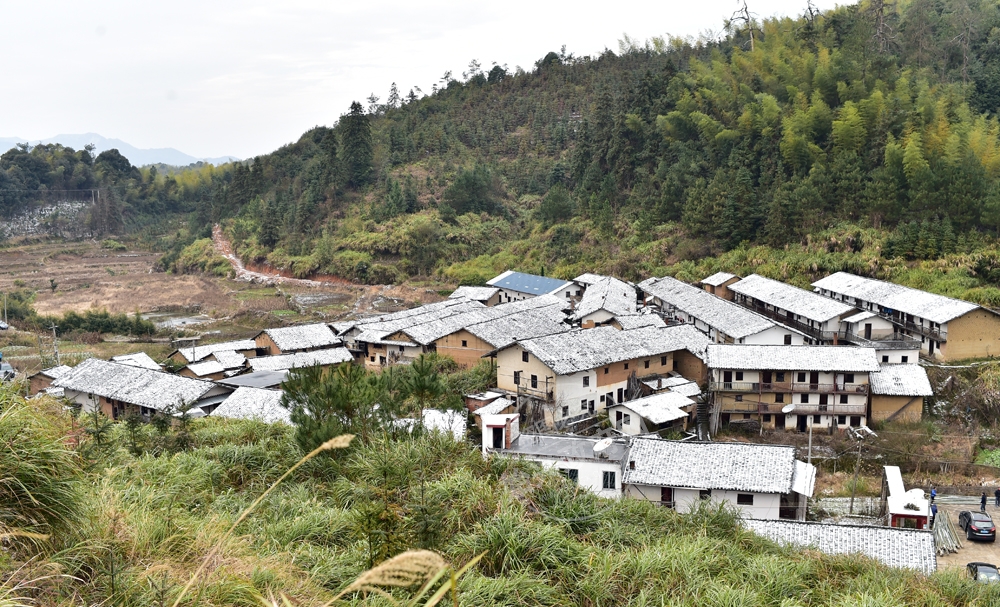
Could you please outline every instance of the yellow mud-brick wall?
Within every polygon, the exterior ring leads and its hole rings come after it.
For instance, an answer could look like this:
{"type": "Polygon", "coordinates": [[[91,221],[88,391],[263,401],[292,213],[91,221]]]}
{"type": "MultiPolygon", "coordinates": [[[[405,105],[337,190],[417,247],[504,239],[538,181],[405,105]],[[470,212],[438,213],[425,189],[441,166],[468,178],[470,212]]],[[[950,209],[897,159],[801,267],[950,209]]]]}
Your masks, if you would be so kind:
{"type": "Polygon", "coordinates": [[[948,340],[941,349],[943,360],[951,361],[972,358],[980,358],[995,357],[1000,355],[1000,316],[987,310],[979,308],[947,323],[947,336],[948,340]]]}
{"type": "Polygon", "coordinates": [[[461,330],[435,341],[437,353],[443,356],[448,356],[455,360],[458,365],[464,368],[471,368],[482,362],[483,356],[494,349],[491,345],[465,330],[461,330]]]}
{"type": "Polygon", "coordinates": [[[923,396],[887,396],[873,395],[871,399],[871,407],[870,420],[875,421],[883,421],[903,409],[893,420],[900,422],[919,422],[922,416],[923,404],[923,396]]]}
{"type": "Polygon", "coordinates": [[[264,350],[270,355],[278,355],[282,353],[276,344],[267,333],[262,333],[255,337],[256,348],[264,350]]]}
{"type": "Polygon", "coordinates": [[[708,369],[703,361],[686,350],[680,350],[672,353],[673,359],[677,362],[677,366],[676,370],[685,378],[701,384],[708,380],[708,369]]]}
{"type": "Polygon", "coordinates": [[[626,381],[631,373],[635,373],[637,377],[668,372],[672,369],[673,353],[639,358],[626,361],[613,363],[595,369],[597,377],[597,386],[601,387],[626,381]],[[645,361],[649,360],[649,367],[645,368],[645,361]]]}

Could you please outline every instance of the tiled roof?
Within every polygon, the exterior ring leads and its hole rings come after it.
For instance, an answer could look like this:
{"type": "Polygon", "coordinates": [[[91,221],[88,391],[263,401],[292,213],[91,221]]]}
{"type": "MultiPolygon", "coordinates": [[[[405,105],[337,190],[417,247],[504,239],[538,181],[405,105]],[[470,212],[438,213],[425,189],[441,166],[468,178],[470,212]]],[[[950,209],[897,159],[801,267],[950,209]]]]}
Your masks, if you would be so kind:
{"type": "Polygon", "coordinates": [[[482,303],[462,298],[446,300],[390,314],[366,318],[357,320],[349,327],[343,330],[341,334],[347,334],[355,331],[359,333],[353,340],[368,343],[374,343],[383,340],[389,336],[412,327],[431,321],[439,321],[452,316],[472,311],[488,309],[482,303]]]}
{"type": "Polygon", "coordinates": [[[475,301],[485,302],[498,293],[499,289],[495,287],[467,286],[460,286],[448,297],[451,299],[463,298],[475,301]]]}
{"type": "Polygon", "coordinates": [[[188,364],[186,368],[200,378],[217,373],[222,373],[226,370],[223,365],[217,361],[206,361],[204,362],[188,364]]]}
{"type": "Polygon", "coordinates": [[[943,296],[896,284],[863,277],[844,272],[838,272],[811,284],[817,289],[821,289],[875,303],[881,307],[896,310],[938,323],[945,323],[979,308],[976,304],[943,296]]]}
{"type": "Polygon", "coordinates": [[[713,369],[735,369],[744,370],[763,369],[797,371],[846,372],[873,372],[879,370],[879,365],[874,348],[849,346],[777,345],[713,344],[708,346],[708,366],[713,369]]]}
{"type": "Polygon", "coordinates": [[[677,377],[666,377],[662,378],[658,377],[642,380],[643,384],[654,390],[667,390],[691,398],[699,396],[702,392],[700,387],[697,382],[679,376],[677,377]]]}
{"type": "Polygon", "coordinates": [[[336,348],[306,352],[254,358],[248,359],[252,371],[275,371],[314,366],[322,366],[338,364],[353,360],[353,356],[347,348],[336,348]]]}
{"type": "Polygon", "coordinates": [[[665,304],[673,307],[701,321],[734,339],[738,339],[759,333],[776,326],[772,321],[739,305],[711,294],[703,290],[670,277],[646,280],[639,285],[648,295],[658,298],[665,304]]]}
{"type": "Polygon", "coordinates": [[[592,273],[584,273],[574,278],[573,282],[588,286],[607,278],[606,276],[598,274],[592,273]]]}
{"type": "Polygon", "coordinates": [[[616,315],[615,320],[624,330],[628,330],[646,327],[666,327],[664,320],[659,315],[653,314],[630,314],[628,315],[616,315]]]}
{"type": "Polygon", "coordinates": [[[137,352],[137,353],[115,356],[109,360],[121,364],[153,370],[162,370],[160,366],[149,355],[144,352],[137,352]]]}
{"type": "Polygon", "coordinates": [[[289,370],[282,370],[280,371],[262,371],[252,372],[216,380],[217,383],[235,387],[276,388],[287,378],[289,370]]]}
{"type": "Polygon", "coordinates": [[[629,455],[630,465],[624,472],[623,483],[630,484],[700,489],[710,489],[783,494],[792,491],[796,470],[795,447],[744,443],[706,443],[670,441],[637,437],[633,443],[629,455]]]}
{"type": "Polygon", "coordinates": [[[57,379],[61,377],[72,370],[72,367],[65,365],[61,365],[59,366],[53,367],[46,369],[44,369],[39,373],[53,379],[57,379]]]}
{"type": "Polygon", "coordinates": [[[659,424],[685,418],[689,415],[681,408],[695,405],[694,401],[678,393],[666,391],[649,396],[617,404],[612,407],[624,407],[655,424],[659,424]]]}
{"type": "Polygon", "coordinates": [[[264,330],[263,333],[268,335],[282,352],[292,352],[301,350],[330,347],[340,345],[341,341],[326,323],[315,323],[313,324],[274,328],[264,330]]]}
{"type": "Polygon", "coordinates": [[[878,371],[870,374],[871,394],[887,396],[930,396],[934,394],[924,367],[914,364],[883,364],[878,371]]]}
{"type": "Polygon", "coordinates": [[[518,314],[483,322],[465,327],[467,331],[491,345],[496,349],[505,347],[519,340],[528,339],[565,332],[570,329],[563,321],[566,316],[560,309],[549,307],[530,310],[518,314]]]}
{"type": "Polygon", "coordinates": [[[473,414],[478,416],[487,415],[499,414],[505,409],[513,405],[514,401],[511,398],[501,397],[482,407],[474,411],[473,414]]]}
{"type": "Polygon", "coordinates": [[[637,295],[634,287],[622,281],[609,277],[605,277],[600,280],[588,286],[573,316],[574,320],[579,320],[600,310],[604,310],[614,315],[623,315],[634,314],[637,310],[637,295]]]}
{"type": "Polygon", "coordinates": [[[255,350],[256,346],[254,339],[248,339],[200,345],[192,348],[181,348],[176,351],[188,362],[196,362],[203,359],[216,352],[222,350],[234,351],[255,350]]]}
{"type": "Polygon", "coordinates": [[[551,295],[545,295],[537,297],[498,305],[491,307],[485,307],[446,316],[442,318],[430,318],[420,324],[416,324],[401,330],[419,344],[429,345],[442,338],[463,329],[486,322],[501,320],[506,323],[513,319],[527,315],[533,318],[547,319],[553,322],[561,322],[565,317],[562,310],[566,305],[565,301],[551,295]]]}
{"type": "Polygon", "coordinates": [[[216,360],[227,370],[244,367],[247,359],[242,353],[229,350],[220,350],[213,353],[216,360]]]}
{"type": "Polygon", "coordinates": [[[702,284],[712,286],[719,286],[729,280],[736,277],[736,275],[725,272],[718,272],[700,281],[702,284]]]}
{"type": "Polygon", "coordinates": [[[855,307],[785,283],[754,274],[728,286],[729,290],[781,309],[790,311],[795,315],[818,322],[825,322],[855,312],[855,307]]]}
{"type": "Polygon", "coordinates": [[[527,294],[536,295],[549,294],[572,285],[569,281],[517,272],[507,271],[490,280],[487,284],[500,288],[527,294]]]}
{"type": "Polygon", "coordinates": [[[282,422],[291,425],[289,410],[281,406],[282,391],[250,387],[239,387],[220,404],[212,413],[212,417],[222,417],[240,419],[251,419],[268,423],[282,422]]]}
{"type": "Polygon", "coordinates": [[[876,316],[873,312],[867,311],[863,311],[848,317],[842,319],[842,321],[846,323],[853,324],[872,318],[876,316]]]}
{"type": "Polygon", "coordinates": [[[213,383],[152,370],[96,359],[88,359],[76,366],[72,371],[53,381],[53,386],[76,392],[93,394],[107,398],[159,410],[172,406],[177,407],[181,403],[191,403],[200,399],[215,387],[213,383]]]}
{"type": "Polygon", "coordinates": [[[590,328],[519,341],[520,345],[559,375],[569,374],[604,366],[612,363],[639,358],[657,356],[689,347],[692,335],[675,331],[677,327],[657,328],[644,328],[627,331],[621,331],[609,326],[590,328]]]}
{"type": "Polygon", "coordinates": [[[927,574],[933,573],[937,567],[933,532],[929,531],[876,526],[854,525],[841,525],[783,520],[745,520],[741,523],[748,529],[761,536],[780,544],[804,548],[812,547],[824,553],[833,555],[848,554],[861,554],[891,567],[911,569],[927,574]]]}

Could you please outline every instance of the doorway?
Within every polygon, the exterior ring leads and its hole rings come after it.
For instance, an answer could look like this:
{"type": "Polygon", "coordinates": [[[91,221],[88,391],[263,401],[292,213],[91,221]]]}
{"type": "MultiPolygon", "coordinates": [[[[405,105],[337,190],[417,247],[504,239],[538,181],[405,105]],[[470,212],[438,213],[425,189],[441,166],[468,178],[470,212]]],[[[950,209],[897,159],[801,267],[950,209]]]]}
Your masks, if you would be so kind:
{"type": "Polygon", "coordinates": [[[805,432],[807,429],[807,425],[808,415],[797,415],[797,430],[800,432],[805,432]]]}
{"type": "Polygon", "coordinates": [[[500,449],[504,448],[504,428],[500,427],[496,427],[492,429],[492,445],[494,449],[500,449]]]}
{"type": "Polygon", "coordinates": [[[775,430],[784,430],[786,423],[786,416],[783,414],[775,416],[775,430]]]}
{"type": "Polygon", "coordinates": [[[867,341],[871,339],[872,329],[872,324],[867,322],[864,326],[864,337],[867,341]]]}

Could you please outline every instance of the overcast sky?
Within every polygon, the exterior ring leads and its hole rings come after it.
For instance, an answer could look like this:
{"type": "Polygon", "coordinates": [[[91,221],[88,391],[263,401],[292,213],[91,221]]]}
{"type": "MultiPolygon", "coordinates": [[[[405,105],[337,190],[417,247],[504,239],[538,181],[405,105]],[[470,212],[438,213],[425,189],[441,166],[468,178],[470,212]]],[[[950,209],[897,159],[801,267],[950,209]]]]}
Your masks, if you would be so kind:
{"type": "MultiPolygon", "coordinates": [[[[0,0],[0,88],[0,136],[40,139],[63,133],[95,132],[142,148],[173,147],[197,157],[235,155],[244,158],[274,150],[316,124],[331,125],[353,100],[363,101],[372,91],[384,99],[393,81],[404,93],[417,84],[427,93],[448,69],[459,75],[474,58],[488,69],[493,62],[530,69],[537,59],[565,44],[575,56],[599,54],[605,47],[615,50],[623,33],[642,40],[657,35],[696,35],[707,30],[719,31],[736,8],[736,0],[560,2],[514,0],[486,3],[434,0],[426,2],[258,1],[175,0],[171,2],[20,2],[0,0]]],[[[751,9],[761,16],[800,14],[806,0],[750,0],[751,9]]],[[[833,0],[817,0],[819,8],[833,8],[833,0]]]]}

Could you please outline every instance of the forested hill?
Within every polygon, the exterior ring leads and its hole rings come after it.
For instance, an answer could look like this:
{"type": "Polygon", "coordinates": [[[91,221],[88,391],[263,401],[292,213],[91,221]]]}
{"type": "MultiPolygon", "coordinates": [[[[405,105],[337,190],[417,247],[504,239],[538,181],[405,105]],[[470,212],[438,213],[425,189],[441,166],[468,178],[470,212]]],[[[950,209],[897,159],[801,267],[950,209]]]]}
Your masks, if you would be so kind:
{"type": "Polygon", "coordinates": [[[478,282],[506,266],[567,277],[586,268],[632,278],[655,273],[696,273],[711,267],[759,270],[802,283],[809,275],[843,268],[888,278],[913,269],[920,260],[944,260],[932,267],[947,273],[958,267],[963,283],[948,294],[983,288],[977,297],[1000,305],[1000,261],[995,236],[1000,220],[1000,13],[995,3],[975,0],[914,0],[892,4],[874,0],[821,13],[806,8],[800,17],[733,23],[722,40],[624,40],[620,49],[589,58],[550,52],[527,72],[473,63],[461,76],[448,74],[429,92],[391,90],[387,97],[353,105],[332,128],[316,127],[290,145],[210,177],[211,193],[200,192],[193,216],[194,234],[220,221],[244,258],[266,262],[302,276],[321,271],[365,282],[393,282],[413,275],[440,275],[454,282],[478,282]]]}

